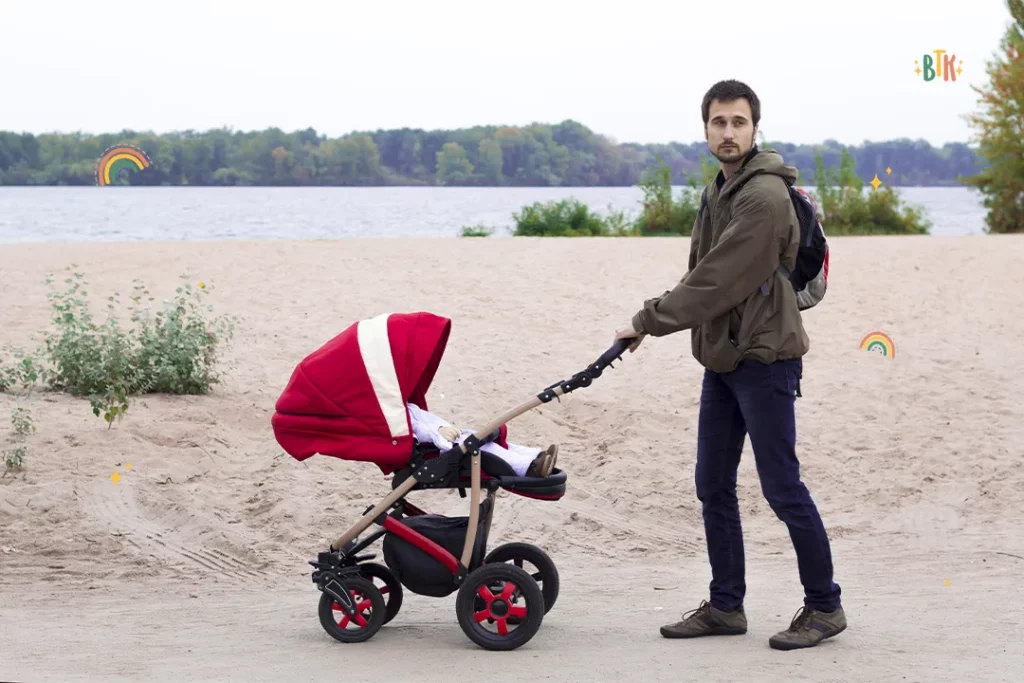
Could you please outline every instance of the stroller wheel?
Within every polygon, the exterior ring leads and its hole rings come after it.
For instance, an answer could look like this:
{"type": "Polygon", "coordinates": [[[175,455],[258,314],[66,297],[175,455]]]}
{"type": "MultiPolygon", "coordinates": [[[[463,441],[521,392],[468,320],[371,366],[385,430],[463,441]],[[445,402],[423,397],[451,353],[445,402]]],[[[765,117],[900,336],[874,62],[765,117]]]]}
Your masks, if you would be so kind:
{"type": "Polygon", "coordinates": [[[553,560],[540,548],[531,544],[518,542],[504,544],[494,548],[486,557],[483,563],[510,562],[520,568],[525,569],[540,586],[543,594],[545,605],[545,613],[549,612],[555,603],[559,593],[559,576],[553,560]],[[535,571],[524,566],[524,564],[533,566],[535,571]]]}
{"type": "Polygon", "coordinates": [[[544,615],[544,599],[540,588],[528,573],[514,565],[502,563],[484,565],[469,574],[459,589],[456,601],[456,608],[459,624],[468,637],[479,646],[491,650],[513,650],[528,642],[540,628],[544,615]]]}
{"type": "Polygon", "coordinates": [[[384,624],[389,623],[398,613],[403,601],[403,589],[401,584],[388,568],[378,563],[369,562],[358,565],[363,576],[371,580],[385,599],[386,606],[384,624]]]}
{"type": "Polygon", "coordinates": [[[337,640],[347,643],[363,642],[372,637],[384,623],[386,610],[384,598],[370,579],[359,576],[345,576],[343,581],[356,603],[358,611],[356,618],[350,618],[328,592],[323,592],[319,601],[318,612],[321,624],[327,633],[337,640]]]}

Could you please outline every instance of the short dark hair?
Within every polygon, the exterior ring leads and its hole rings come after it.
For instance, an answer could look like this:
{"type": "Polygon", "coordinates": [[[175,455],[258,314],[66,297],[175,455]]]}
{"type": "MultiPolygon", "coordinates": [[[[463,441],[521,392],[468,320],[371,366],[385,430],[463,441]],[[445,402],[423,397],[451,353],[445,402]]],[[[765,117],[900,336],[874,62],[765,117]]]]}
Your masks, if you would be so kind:
{"type": "Polygon", "coordinates": [[[747,100],[751,110],[752,120],[754,127],[758,125],[760,118],[760,102],[754,91],[746,84],[737,80],[729,80],[718,81],[708,90],[703,99],[702,106],[702,114],[704,125],[709,122],[709,112],[712,101],[729,102],[742,98],[747,100]]]}

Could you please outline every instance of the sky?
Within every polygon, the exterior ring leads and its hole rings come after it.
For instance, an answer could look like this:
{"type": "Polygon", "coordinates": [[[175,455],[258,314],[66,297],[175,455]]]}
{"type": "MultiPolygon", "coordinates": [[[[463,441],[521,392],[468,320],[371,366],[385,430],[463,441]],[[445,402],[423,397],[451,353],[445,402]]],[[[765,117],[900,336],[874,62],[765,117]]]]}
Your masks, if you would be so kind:
{"type": "Polygon", "coordinates": [[[409,127],[429,129],[559,122],[571,118],[618,142],[693,142],[704,140],[700,106],[704,93],[717,79],[736,78],[752,86],[762,103],[761,129],[768,140],[812,144],[831,139],[850,145],[900,138],[923,139],[934,145],[973,141],[973,131],[963,117],[976,108],[978,96],[969,86],[985,83],[985,62],[992,57],[1011,18],[1003,0],[872,0],[867,2],[734,0],[728,2],[669,0],[588,1],[566,0],[273,0],[106,0],[100,4],[69,0],[0,0],[0,130],[32,133],[203,130],[222,126],[240,130],[312,128],[333,138],[355,131],[409,127]],[[913,64],[939,48],[955,55],[964,70],[954,82],[924,81],[913,64]]]}

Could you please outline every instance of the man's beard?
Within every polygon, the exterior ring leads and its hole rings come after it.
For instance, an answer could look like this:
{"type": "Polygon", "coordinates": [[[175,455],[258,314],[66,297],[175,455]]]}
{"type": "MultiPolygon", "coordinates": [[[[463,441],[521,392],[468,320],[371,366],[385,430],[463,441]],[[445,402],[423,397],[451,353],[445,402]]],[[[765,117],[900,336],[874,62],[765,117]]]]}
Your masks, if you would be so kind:
{"type": "Polygon", "coordinates": [[[731,147],[728,147],[723,150],[720,146],[718,151],[712,151],[712,155],[722,163],[734,163],[742,160],[748,152],[749,150],[743,151],[738,144],[731,147]]]}

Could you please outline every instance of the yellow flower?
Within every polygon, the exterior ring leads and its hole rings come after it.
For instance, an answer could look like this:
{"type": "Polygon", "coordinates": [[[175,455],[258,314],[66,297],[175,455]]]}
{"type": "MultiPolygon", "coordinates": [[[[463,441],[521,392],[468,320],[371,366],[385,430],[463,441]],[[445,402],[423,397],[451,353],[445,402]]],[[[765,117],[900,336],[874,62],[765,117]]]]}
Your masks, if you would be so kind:
{"type": "Polygon", "coordinates": [[[197,285],[199,287],[197,288],[203,289],[205,288],[205,284],[203,281],[199,281],[197,285]]]}

